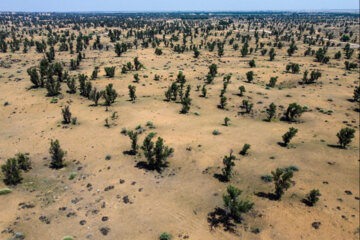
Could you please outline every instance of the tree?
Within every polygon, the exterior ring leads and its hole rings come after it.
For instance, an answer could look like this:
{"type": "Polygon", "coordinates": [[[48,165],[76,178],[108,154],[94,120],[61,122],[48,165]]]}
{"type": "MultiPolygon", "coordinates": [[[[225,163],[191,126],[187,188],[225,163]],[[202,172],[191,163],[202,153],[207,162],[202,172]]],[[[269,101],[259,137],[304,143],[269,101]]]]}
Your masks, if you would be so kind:
{"type": "Polygon", "coordinates": [[[274,48],[271,48],[269,53],[270,61],[273,61],[274,60],[276,55],[275,50],[274,48]]]}
{"type": "Polygon", "coordinates": [[[232,217],[235,221],[239,221],[242,213],[245,213],[252,209],[254,205],[255,204],[247,200],[240,200],[239,198],[240,194],[241,196],[242,190],[239,189],[230,185],[230,186],[227,187],[227,194],[223,194],[223,199],[224,205],[230,217],[232,217]]]}
{"type": "Polygon", "coordinates": [[[40,82],[39,75],[36,68],[34,67],[30,67],[32,68],[28,68],[27,71],[28,75],[30,76],[30,80],[33,84],[35,88],[36,88],[40,87],[41,83],[40,82]]]}
{"type": "Polygon", "coordinates": [[[353,95],[353,100],[356,102],[360,102],[360,86],[356,86],[358,87],[355,87],[353,95]]]}
{"type": "Polygon", "coordinates": [[[349,43],[347,43],[344,48],[345,55],[346,59],[350,59],[354,52],[354,49],[351,48],[349,43]]]}
{"type": "Polygon", "coordinates": [[[248,100],[243,100],[242,103],[242,107],[245,108],[246,113],[250,113],[252,109],[253,105],[251,102],[250,104],[248,100]]]}
{"type": "Polygon", "coordinates": [[[240,152],[241,155],[247,155],[248,153],[249,148],[250,150],[251,145],[246,143],[245,145],[244,143],[242,150],[240,152]]]}
{"type": "Polygon", "coordinates": [[[254,59],[253,59],[249,61],[249,66],[252,68],[256,67],[256,64],[254,59]]]}
{"type": "Polygon", "coordinates": [[[31,169],[31,161],[29,157],[25,154],[21,153],[17,153],[19,154],[16,154],[16,158],[18,165],[19,169],[20,169],[24,171],[29,171],[27,170],[31,169]]]}
{"type": "Polygon", "coordinates": [[[278,77],[277,76],[275,77],[271,77],[268,85],[269,87],[274,88],[276,84],[278,77]]]}
{"type": "Polygon", "coordinates": [[[284,145],[286,146],[290,143],[291,139],[295,136],[298,131],[299,130],[292,127],[290,127],[288,132],[287,132],[282,136],[283,142],[284,140],[284,145]]]}
{"type": "Polygon", "coordinates": [[[207,91],[205,83],[202,88],[202,97],[204,97],[205,98],[207,94],[207,91]]]}
{"type": "Polygon", "coordinates": [[[116,99],[118,94],[117,93],[115,89],[113,89],[113,83],[112,85],[111,83],[107,85],[105,91],[102,92],[102,96],[103,96],[105,100],[105,104],[108,106],[109,106],[116,101],[114,100],[116,99]]]}
{"type": "Polygon", "coordinates": [[[229,125],[230,118],[226,117],[224,119],[224,125],[227,126],[229,125]]]}
{"type": "Polygon", "coordinates": [[[69,89],[68,93],[73,94],[77,93],[76,92],[77,87],[76,86],[76,81],[74,77],[70,77],[72,78],[68,78],[66,82],[67,85],[69,89]]]}
{"type": "Polygon", "coordinates": [[[117,67],[113,66],[111,67],[105,67],[104,69],[106,73],[106,76],[110,78],[113,78],[115,74],[115,68],[117,67]]]}
{"type": "Polygon", "coordinates": [[[50,167],[55,169],[59,169],[63,167],[64,167],[64,157],[65,153],[61,148],[58,140],[56,139],[55,141],[51,140],[49,152],[51,154],[51,158],[50,167]]]}
{"type": "Polygon", "coordinates": [[[227,98],[225,96],[221,96],[220,99],[220,107],[221,109],[225,109],[225,108],[227,104],[227,98]]]}
{"type": "Polygon", "coordinates": [[[246,41],[242,47],[241,52],[242,57],[245,57],[248,53],[248,44],[246,41]]]}
{"type": "Polygon", "coordinates": [[[182,104],[182,108],[180,112],[184,114],[188,113],[190,109],[191,101],[192,99],[190,97],[187,97],[183,98],[183,99],[181,103],[182,104]]]}
{"type": "Polygon", "coordinates": [[[309,206],[314,206],[315,204],[319,199],[318,197],[321,196],[321,195],[318,189],[314,189],[310,191],[306,196],[306,201],[309,206]]]}
{"type": "Polygon", "coordinates": [[[137,151],[138,147],[137,142],[138,132],[131,130],[132,131],[128,131],[127,133],[131,141],[131,152],[133,155],[137,154],[137,151]]]}
{"type": "Polygon", "coordinates": [[[134,77],[134,82],[139,83],[139,75],[140,74],[136,73],[132,76],[134,77]]]}
{"type": "Polygon", "coordinates": [[[160,48],[156,48],[155,50],[155,54],[158,55],[162,55],[162,50],[160,48]]]}
{"type": "Polygon", "coordinates": [[[138,57],[136,57],[135,56],[134,61],[135,70],[138,71],[142,68],[143,68],[143,66],[139,60],[138,61],[138,57]]]}
{"type": "Polygon", "coordinates": [[[61,87],[60,82],[59,80],[55,80],[52,75],[51,73],[48,77],[46,82],[47,96],[58,96],[56,95],[60,94],[61,87]]]}
{"type": "Polygon", "coordinates": [[[346,148],[346,146],[350,144],[352,140],[355,136],[354,133],[355,133],[355,129],[350,128],[346,127],[347,128],[343,128],[337,133],[336,137],[337,136],[339,140],[338,142],[342,148],[346,148]]]}
{"type": "Polygon", "coordinates": [[[296,103],[290,103],[288,107],[286,112],[285,113],[285,119],[288,121],[293,121],[296,119],[294,118],[300,117],[305,110],[305,109],[296,103]]]}
{"type": "Polygon", "coordinates": [[[276,114],[276,110],[277,106],[273,103],[272,102],[266,110],[267,115],[268,113],[268,120],[269,122],[273,119],[276,114]]]}
{"type": "Polygon", "coordinates": [[[163,232],[159,238],[159,240],[171,240],[171,238],[172,238],[170,234],[166,232],[164,232],[164,234],[163,232]]]}
{"type": "Polygon", "coordinates": [[[115,46],[115,53],[116,53],[119,58],[121,55],[124,51],[124,50],[121,44],[120,43],[116,43],[115,46]]]}
{"type": "Polygon", "coordinates": [[[243,96],[244,92],[246,92],[245,87],[244,86],[240,86],[239,89],[240,93],[238,94],[241,96],[243,96]]]}
{"type": "Polygon", "coordinates": [[[93,80],[97,78],[98,76],[99,68],[100,67],[96,66],[92,73],[91,79],[93,80]]]}
{"type": "Polygon", "coordinates": [[[129,94],[130,100],[134,102],[136,99],[136,86],[129,85],[128,87],[129,91],[129,94]]]}
{"type": "Polygon", "coordinates": [[[200,51],[196,48],[198,47],[194,47],[193,50],[194,54],[194,58],[198,58],[200,54],[200,51]]]}
{"type": "Polygon", "coordinates": [[[63,122],[65,124],[69,124],[71,121],[71,115],[72,115],[70,111],[69,106],[65,106],[65,107],[60,110],[62,110],[63,122]]]}
{"type": "Polygon", "coordinates": [[[6,185],[15,185],[21,182],[22,178],[21,176],[21,172],[19,167],[17,159],[13,158],[9,158],[5,164],[1,165],[1,169],[4,176],[4,178],[3,180],[6,185]]]}
{"type": "Polygon", "coordinates": [[[174,148],[170,148],[164,145],[163,139],[160,137],[158,137],[154,150],[155,160],[155,164],[154,168],[158,171],[161,172],[162,168],[167,166],[167,158],[174,152],[174,148]]]}
{"type": "Polygon", "coordinates": [[[253,80],[254,72],[252,71],[250,71],[246,73],[247,80],[250,84],[253,80]]]}
{"type": "Polygon", "coordinates": [[[275,195],[278,200],[280,200],[285,190],[287,190],[290,186],[291,178],[293,177],[293,173],[290,169],[289,171],[283,169],[277,168],[276,171],[272,171],[273,180],[275,185],[275,195]]]}
{"type": "Polygon", "coordinates": [[[230,151],[230,155],[228,156],[224,156],[223,160],[224,168],[222,170],[223,176],[226,181],[229,181],[232,175],[232,170],[233,166],[235,166],[234,160],[236,159],[234,155],[231,154],[234,152],[230,151]]]}
{"type": "Polygon", "coordinates": [[[91,92],[90,95],[90,99],[94,101],[94,105],[97,106],[98,104],[98,102],[102,95],[102,92],[97,90],[96,86],[91,92]]]}
{"type": "Polygon", "coordinates": [[[215,64],[211,64],[209,67],[209,74],[213,77],[215,77],[217,73],[217,65],[215,64]]]}

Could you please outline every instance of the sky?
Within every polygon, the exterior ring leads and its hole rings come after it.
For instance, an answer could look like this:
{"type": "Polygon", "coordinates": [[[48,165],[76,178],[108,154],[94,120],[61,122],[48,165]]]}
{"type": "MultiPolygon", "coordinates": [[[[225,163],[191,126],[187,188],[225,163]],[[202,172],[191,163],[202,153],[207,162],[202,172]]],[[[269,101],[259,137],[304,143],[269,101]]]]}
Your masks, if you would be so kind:
{"type": "Polygon", "coordinates": [[[97,11],[125,11],[130,12],[157,11],[257,11],[261,10],[266,11],[277,11],[292,10],[296,11],[307,10],[318,10],[359,9],[359,0],[0,0],[0,11],[52,12],[97,11]]]}

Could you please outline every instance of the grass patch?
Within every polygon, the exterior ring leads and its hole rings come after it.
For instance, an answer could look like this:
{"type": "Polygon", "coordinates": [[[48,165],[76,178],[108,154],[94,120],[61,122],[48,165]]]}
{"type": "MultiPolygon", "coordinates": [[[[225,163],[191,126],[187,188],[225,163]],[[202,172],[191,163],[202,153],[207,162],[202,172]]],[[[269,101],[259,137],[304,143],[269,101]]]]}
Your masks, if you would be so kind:
{"type": "Polygon", "coordinates": [[[4,195],[8,194],[12,192],[11,189],[7,188],[2,188],[4,189],[0,189],[0,195],[4,195]]]}

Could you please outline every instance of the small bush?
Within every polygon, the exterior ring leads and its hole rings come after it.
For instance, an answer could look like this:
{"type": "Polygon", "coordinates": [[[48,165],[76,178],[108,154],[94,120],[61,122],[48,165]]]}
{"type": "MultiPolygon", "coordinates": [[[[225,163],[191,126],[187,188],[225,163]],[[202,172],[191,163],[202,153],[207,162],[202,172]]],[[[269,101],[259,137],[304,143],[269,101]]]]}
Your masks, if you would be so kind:
{"type": "Polygon", "coordinates": [[[170,234],[166,232],[164,232],[164,234],[163,232],[159,238],[159,240],[171,240],[172,238],[170,234]]]}
{"type": "Polygon", "coordinates": [[[251,145],[249,144],[244,144],[242,150],[240,152],[241,155],[247,155],[248,153],[249,148],[250,150],[251,145]]]}
{"type": "Polygon", "coordinates": [[[110,78],[113,78],[115,74],[115,68],[117,67],[113,66],[111,67],[105,67],[104,69],[106,73],[106,76],[110,78]]]}
{"type": "Polygon", "coordinates": [[[273,180],[273,179],[272,175],[265,174],[261,176],[261,179],[265,182],[272,182],[273,180]]]}
{"type": "Polygon", "coordinates": [[[72,115],[70,111],[69,106],[66,106],[63,108],[62,109],[63,123],[65,124],[69,124],[71,121],[71,115],[72,115]]]}
{"type": "Polygon", "coordinates": [[[73,180],[77,175],[78,174],[74,172],[69,175],[69,180],[73,180]]]}
{"type": "Polygon", "coordinates": [[[221,134],[220,131],[219,131],[215,129],[216,130],[213,130],[212,134],[215,135],[220,135],[221,134]]]}
{"type": "Polygon", "coordinates": [[[310,191],[306,196],[306,201],[310,206],[314,206],[315,204],[319,199],[318,197],[321,196],[321,195],[318,189],[314,189],[310,191]]]}
{"type": "Polygon", "coordinates": [[[11,189],[7,188],[4,188],[0,189],[0,195],[4,195],[8,194],[12,192],[11,189]]]}

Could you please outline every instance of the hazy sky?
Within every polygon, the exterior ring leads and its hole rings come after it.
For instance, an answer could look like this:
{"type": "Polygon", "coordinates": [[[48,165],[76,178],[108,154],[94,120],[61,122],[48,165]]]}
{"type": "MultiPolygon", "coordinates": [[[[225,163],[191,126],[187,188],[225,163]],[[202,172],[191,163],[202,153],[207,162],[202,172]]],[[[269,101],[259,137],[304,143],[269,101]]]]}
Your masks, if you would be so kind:
{"type": "Polygon", "coordinates": [[[194,11],[198,10],[209,11],[238,11],[261,10],[322,10],[345,9],[359,9],[359,0],[0,0],[0,11],[88,11],[194,11]]]}

